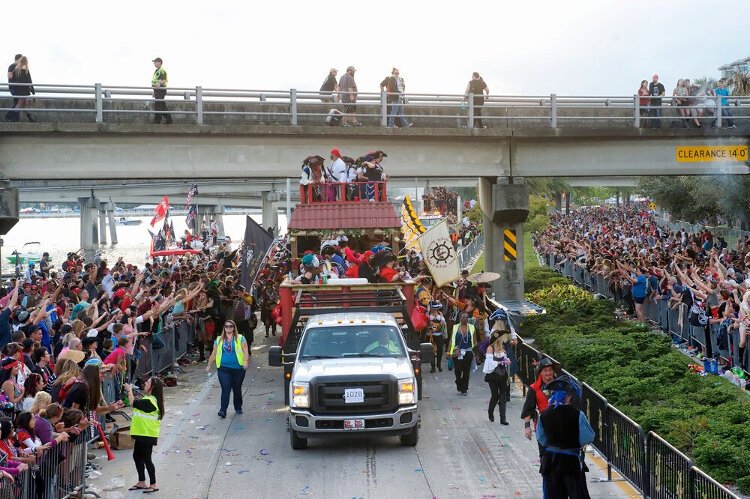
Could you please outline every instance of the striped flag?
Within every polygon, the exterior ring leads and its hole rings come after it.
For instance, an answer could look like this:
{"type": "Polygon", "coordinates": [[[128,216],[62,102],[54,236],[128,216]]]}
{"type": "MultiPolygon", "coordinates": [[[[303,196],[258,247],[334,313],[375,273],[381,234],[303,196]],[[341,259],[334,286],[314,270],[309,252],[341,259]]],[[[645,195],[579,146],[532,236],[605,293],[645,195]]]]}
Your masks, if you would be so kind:
{"type": "Polygon", "coordinates": [[[187,195],[186,204],[185,206],[188,207],[190,206],[194,196],[198,194],[198,191],[197,184],[193,183],[192,184],[187,195]]]}
{"type": "Polygon", "coordinates": [[[191,230],[195,230],[195,221],[197,218],[197,205],[190,205],[186,217],[186,224],[191,230]]]}
{"type": "Polygon", "coordinates": [[[417,251],[421,251],[419,244],[419,236],[426,231],[415,211],[409,196],[407,195],[404,199],[401,209],[401,219],[402,225],[401,229],[406,249],[416,249],[417,251]]]}

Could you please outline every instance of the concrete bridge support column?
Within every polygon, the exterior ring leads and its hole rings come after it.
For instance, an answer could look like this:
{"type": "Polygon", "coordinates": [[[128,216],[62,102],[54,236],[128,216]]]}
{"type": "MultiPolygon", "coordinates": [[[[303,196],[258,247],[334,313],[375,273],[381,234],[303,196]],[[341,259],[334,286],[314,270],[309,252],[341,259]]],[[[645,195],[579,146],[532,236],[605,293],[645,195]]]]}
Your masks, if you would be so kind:
{"type": "Polygon", "coordinates": [[[493,293],[498,301],[522,300],[524,296],[523,224],[528,217],[529,205],[529,188],[521,177],[501,177],[496,179],[492,178],[480,178],[480,201],[484,215],[485,249],[485,270],[500,274],[500,278],[492,284],[493,293]]]}
{"type": "Polygon", "coordinates": [[[118,243],[115,214],[115,203],[111,201],[107,204],[107,209],[108,221],[110,237],[110,242],[113,246],[118,244],[118,243]]]}
{"type": "Polygon", "coordinates": [[[80,209],[80,219],[81,223],[80,236],[80,245],[84,250],[90,256],[97,247],[99,243],[99,237],[97,213],[99,208],[99,201],[95,198],[78,198],[80,209]]]}
{"type": "Polygon", "coordinates": [[[107,243],[107,229],[106,225],[107,217],[107,211],[106,209],[107,203],[100,203],[98,208],[99,230],[99,244],[106,245],[107,243]]]}
{"type": "Polygon", "coordinates": [[[272,192],[261,192],[262,216],[262,226],[266,229],[273,227],[276,231],[278,228],[278,209],[274,202],[278,196],[277,196],[272,192]]]}
{"type": "Polygon", "coordinates": [[[225,211],[223,205],[217,205],[213,207],[213,217],[217,224],[218,228],[218,236],[222,239],[225,235],[223,219],[223,215],[225,211]]]}

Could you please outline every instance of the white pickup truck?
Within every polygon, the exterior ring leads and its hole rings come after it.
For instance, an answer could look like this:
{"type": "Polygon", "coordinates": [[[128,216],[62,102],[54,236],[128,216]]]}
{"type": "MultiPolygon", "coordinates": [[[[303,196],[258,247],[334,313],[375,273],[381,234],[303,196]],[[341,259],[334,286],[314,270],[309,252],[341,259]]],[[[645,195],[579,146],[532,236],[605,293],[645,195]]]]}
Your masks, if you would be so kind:
{"type": "Polygon", "coordinates": [[[305,449],[309,438],[376,436],[399,436],[403,445],[414,446],[418,443],[419,418],[418,407],[419,389],[415,372],[421,363],[431,362],[433,354],[432,345],[428,343],[421,344],[419,352],[409,350],[396,320],[391,314],[375,312],[343,312],[312,316],[307,322],[296,352],[283,354],[280,346],[269,349],[269,365],[276,366],[293,363],[289,384],[289,426],[291,445],[294,449],[305,449]]]}

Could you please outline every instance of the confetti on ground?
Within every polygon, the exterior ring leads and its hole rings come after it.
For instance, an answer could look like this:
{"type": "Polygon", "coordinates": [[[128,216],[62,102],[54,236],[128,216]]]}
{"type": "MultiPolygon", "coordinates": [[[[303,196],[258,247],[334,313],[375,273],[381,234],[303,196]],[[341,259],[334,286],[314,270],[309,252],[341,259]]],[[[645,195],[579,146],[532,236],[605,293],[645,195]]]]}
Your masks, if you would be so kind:
{"type": "Polygon", "coordinates": [[[260,455],[265,455],[263,456],[269,455],[269,451],[266,449],[264,448],[259,451],[260,455]]]}
{"type": "Polygon", "coordinates": [[[421,468],[415,468],[414,471],[417,472],[423,472],[423,469],[421,468]]]}

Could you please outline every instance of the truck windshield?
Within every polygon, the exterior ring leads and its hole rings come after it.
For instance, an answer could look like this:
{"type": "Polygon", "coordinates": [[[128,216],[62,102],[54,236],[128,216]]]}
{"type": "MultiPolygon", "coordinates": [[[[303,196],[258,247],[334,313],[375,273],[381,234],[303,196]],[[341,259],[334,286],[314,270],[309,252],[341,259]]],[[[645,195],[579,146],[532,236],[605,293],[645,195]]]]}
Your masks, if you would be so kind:
{"type": "Polygon", "coordinates": [[[362,324],[331,327],[312,328],[307,331],[301,344],[298,356],[301,360],[310,359],[359,357],[406,357],[400,331],[393,326],[373,325],[362,324]]]}

